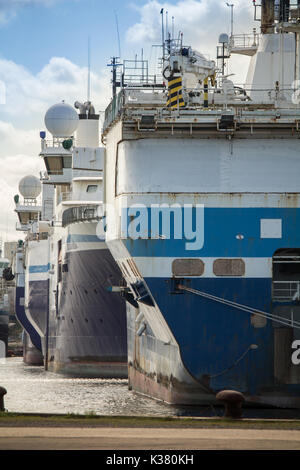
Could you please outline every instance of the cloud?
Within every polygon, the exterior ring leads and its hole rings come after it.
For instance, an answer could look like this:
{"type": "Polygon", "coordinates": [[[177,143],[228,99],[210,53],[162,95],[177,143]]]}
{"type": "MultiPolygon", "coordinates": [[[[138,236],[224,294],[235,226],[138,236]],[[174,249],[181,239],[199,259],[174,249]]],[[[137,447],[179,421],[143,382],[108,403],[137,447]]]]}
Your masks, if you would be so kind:
{"type": "MultiPolygon", "coordinates": [[[[131,6],[140,13],[140,21],[132,26],[127,30],[126,37],[127,42],[132,45],[161,43],[161,32],[162,28],[160,10],[164,7],[164,13],[168,12],[168,23],[170,33],[172,26],[172,17],[174,17],[175,33],[176,38],[180,30],[183,34],[183,38],[184,44],[190,45],[195,49],[207,55],[214,60],[216,56],[216,47],[218,42],[218,38],[221,33],[230,33],[230,8],[226,5],[225,0],[179,0],[174,4],[166,2],[160,2],[156,0],[150,0],[142,6],[134,4],[131,6]]],[[[257,26],[257,23],[253,23],[253,8],[250,0],[236,0],[234,10],[234,33],[251,33],[253,27],[257,26]]],[[[237,79],[240,80],[245,76],[240,71],[243,66],[247,66],[249,60],[247,57],[237,56],[232,59],[233,65],[229,72],[237,73],[237,79]]]]}
{"type": "MultiPolygon", "coordinates": [[[[216,40],[221,32],[229,32],[230,26],[230,10],[224,0],[178,0],[176,4],[164,2],[159,2],[156,0],[150,0],[141,7],[134,4],[131,6],[140,13],[141,19],[139,23],[137,23],[128,29],[126,39],[132,43],[137,43],[146,42],[149,40],[160,40],[161,36],[161,16],[159,13],[162,7],[165,13],[168,12],[168,16],[169,30],[171,30],[172,17],[174,17],[175,25],[177,32],[179,30],[183,32],[186,40],[192,37],[197,40],[202,39],[203,44],[209,43],[216,40]]],[[[248,0],[238,0],[235,2],[234,17],[235,27],[239,29],[245,27],[251,20],[253,15],[252,8],[248,0]]]]}
{"type": "Polygon", "coordinates": [[[38,129],[33,130],[33,129],[27,131],[22,129],[18,129],[14,127],[12,123],[0,121],[0,140],[1,144],[0,149],[0,157],[8,157],[11,153],[11,151],[14,155],[16,151],[36,154],[39,149],[39,136],[38,129]]]}
{"type": "MultiPolygon", "coordinates": [[[[8,201],[0,208],[0,233],[7,233],[9,238],[19,239],[20,235],[14,231],[17,219],[14,210],[13,196],[18,192],[18,184],[21,178],[27,174],[39,175],[39,171],[45,171],[44,161],[39,157],[40,147],[39,131],[44,129],[44,115],[48,108],[54,104],[63,100],[72,105],[76,100],[85,101],[87,93],[87,68],[82,68],[65,58],[53,57],[37,74],[33,74],[23,66],[4,59],[0,60],[0,80],[6,84],[6,105],[0,105],[0,201],[8,201]]],[[[110,84],[110,71],[106,68],[99,74],[91,73],[91,92],[92,100],[97,110],[104,110],[108,103],[111,95],[110,84]]]]}
{"type": "MultiPolygon", "coordinates": [[[[48,107],[57,102],[64,100],[72,105],[77,100],[86,100],[87,92],[87,80],[88,72],[86,67],[80,67],[65,58],[59,57],[54,57],[35,75],[21,65],[5,59],[0,60],[0,80],[5,84],[6,90],[6,104],[0,107],[0,115],[20,124],[26,120],[28,124],[36,126],[43,127],[43,117],[48,107]]],[[[97,110],[105,108],[109,101],[111,95],[110,86],[110,72],[105,68],[99,74],[91,73],[91,95],[97,110]]]]}
{"type": "Polygon", "coordinates": [[[19,182],[23,176],[30,174],[39,176],[39,171],[44,170],[44,165],[42,159],[37,155],[20,153],[13,156],[1,157],[0,160],[0,201],[5,201],[1,208],[0,225],[0,232],[2,237],[5,233],[7,240],[23,238],[23,234],[15,231],[16,224],[18,220],[17,216],[15,212],[14,195],[19,193],[18,186],[19,182]]]}
{"type": "Polygon", "coordinates": [[[8,239],[18,238],[22,235],[15,232],[17,217],[14,211],[15,206],[13,199],[14,195],[18,193],[18,184],[22,177],[29,174],[39,175],[39,171],[45,170],[43,161],[39,154],[40,145],[38,135],[38,130],[34,129],[27,131],[14,127],[12,123],[0,121],[0,140],[1,144],[0,149],[0,201],[6,201],[1,207],[0,226],[0,233],[7,235],[8,239]]]}

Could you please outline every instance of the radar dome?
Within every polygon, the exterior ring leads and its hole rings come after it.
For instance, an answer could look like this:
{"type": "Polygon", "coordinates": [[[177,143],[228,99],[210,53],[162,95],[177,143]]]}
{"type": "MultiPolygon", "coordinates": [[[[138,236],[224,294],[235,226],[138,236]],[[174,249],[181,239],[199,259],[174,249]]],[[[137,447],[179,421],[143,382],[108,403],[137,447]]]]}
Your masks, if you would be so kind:
{"type": "Polygon", "coordinates": [[[27,199],[34,199],[38,197],[40,195],[41,191],[41,185],[40,180],[36,177],[32,175],[31,175],[23,177],[19,183],[19,191],[24,198],[27,199]]]}
{"type": "Polygon", "coordinates": [[[229,42],[229,36],[225,33],[224,33],[220,35],[219,38],[219,43],[222,44],[228,44],[229,42]]]}
{"type": "Polygon", "coordinates": [[[50,107],[46,113],[45,118],[45,124],[49,132],[55,137],[63,138],[72,136],[78,125],[79,118],[77,113],[73,107],[63,102],[50,107]]]}

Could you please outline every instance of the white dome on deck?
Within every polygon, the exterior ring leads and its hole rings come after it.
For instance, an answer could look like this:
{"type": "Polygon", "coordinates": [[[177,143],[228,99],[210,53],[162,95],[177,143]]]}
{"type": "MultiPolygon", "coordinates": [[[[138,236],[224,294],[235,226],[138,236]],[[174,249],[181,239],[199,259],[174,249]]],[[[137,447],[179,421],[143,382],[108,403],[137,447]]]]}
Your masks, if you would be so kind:
{"type": "Polygon", "coordinates": [[[63,138],[64,137],[71,137],[77,128],[79,119],[78,115],[74,108],[66,103],[62,102],[52,106],[46,113],[45,118],[45,124],[49,132],[55,137],[63,138]]]}
{"type": "Polygon", "coordinates": [[[41,184],[40,180],[36,177],[32,175],[28,175],[28,176],[23,177],[19,183],[19,191],[24,198],[27,199],[34,199],[38,197],[40,195],[41,191],[41,184]]]}

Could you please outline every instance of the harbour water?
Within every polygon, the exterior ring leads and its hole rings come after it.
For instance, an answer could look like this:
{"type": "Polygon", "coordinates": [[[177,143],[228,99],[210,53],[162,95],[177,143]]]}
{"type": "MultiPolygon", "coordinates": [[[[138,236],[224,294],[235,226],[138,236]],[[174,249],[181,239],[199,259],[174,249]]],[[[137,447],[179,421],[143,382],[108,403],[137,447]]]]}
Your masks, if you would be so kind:
{"type": "Polygon", "coordinates": [[[107,415],[148,416],[173,416],[177,411],[166,405],[140,395],[135,394],[128,390],[127,380],[108,379],[75,379],[45,371],[43,367],[26,366],[21,358],[8,358],[0,364],[0,385],[6,388],[5,405],[6,410],[10,412],[39,413],[54,413],[63,414],[67,413],[107,415]]]}
{"type": "MultiPolygon", "coordinates": [[[[83,415],[90,414],[106,416],[135,416],[162,417],[183,416],[206,417],[222,417],[224,412],[222,407],[171,406],[128,390],[128,382],[124,379],[89,379],[71,378],[46,371],[41,367],[25,365],[22,358],[13,357],[0,361],[0,383],[7,391],[5,398],[5,409],[9,412],[28,413],[78,414],[83,415]]],[[[270,409],[244,409],[243,416],[251,418],[290,419],[300,419],[300,411],[293,409],[270,409]]]]}
{"type": "Polygon", "coordinates": [[[31,366],[24,364],[23,359],[19,357],[13,357],[0,361],[0,385],[8,391],[5,397],[5,408],[8,412],[29,413],[77,414],[84,415],[88,414],[110,416],[150,416],[154,417],[189,416],[200,416],[209,417],[222,415],[222,410],[209,407],[187,407],[171,406],[160,401],[155,400],[128,390],[128,381],[124,379],[91,379],[73,378],[43,370],[44,367],[31,366]]]}

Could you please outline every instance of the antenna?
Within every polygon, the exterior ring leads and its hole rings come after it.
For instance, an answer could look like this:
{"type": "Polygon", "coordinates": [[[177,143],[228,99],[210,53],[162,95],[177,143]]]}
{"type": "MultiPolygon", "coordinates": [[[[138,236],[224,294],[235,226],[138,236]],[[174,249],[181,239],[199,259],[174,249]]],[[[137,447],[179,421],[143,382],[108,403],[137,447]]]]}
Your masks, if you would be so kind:
{"type": "Polygon", "coordinates": [[[112,57],[111,62],[111,63],[107,65],[112,67],[112,73],[113,77],[112,82],[113,95],[113,99],[116,95],[117,87],[118,87],[122,86],[123,82],[123,78],[121,78],[121,81],[117,81],[117,67],[122,66],[122,64],[117,62],[118,57],[112,57]]]}
{"type": "Polygon", "coordinates": [[[115,15],[116,25],[117,32],[118,42],[119,54],[119,58],[121,58],[121,51],[120,38],[119,29],[118,18],[117,13],[118,12],[114,11],[115,15]]]}
{"type": "Polygon", "coordinates": [[[90,102],[91,83],[91,72],[90,49],[90,37],[88,37],[88,75],[87,92],[87,101],[90,102]]]}
{"type": "Polygon", "coordinates": [[[168,11],[166,11],[166,37],[168,37],[168,11]]]}
{"type": "Polygon", "coordinates": [[[162,16],[162,44],[163,58],[163,62],[164,64],[165,54],[165,48],[164,31],[164,9],[162,8],[160,12],[160,13],[162,16]]]}
{"type": "Polygon", "coordinates": [[[231,3],[226,2],[226,4],[231,10],[231,33],[230,37],[234,36],[233,35],[233,10],[235,5],[233,4],[229,4],[231,3]]]}

